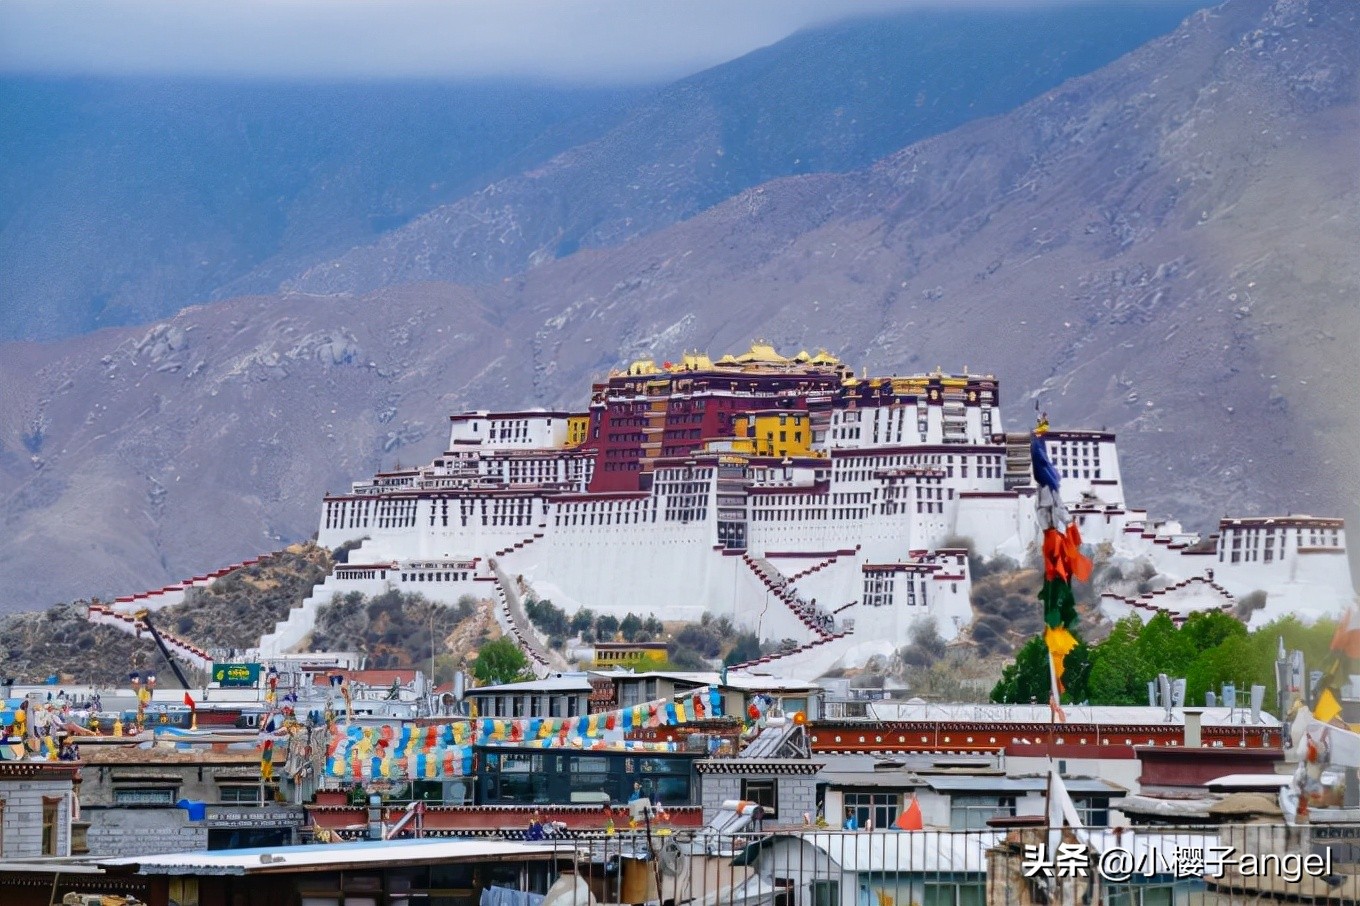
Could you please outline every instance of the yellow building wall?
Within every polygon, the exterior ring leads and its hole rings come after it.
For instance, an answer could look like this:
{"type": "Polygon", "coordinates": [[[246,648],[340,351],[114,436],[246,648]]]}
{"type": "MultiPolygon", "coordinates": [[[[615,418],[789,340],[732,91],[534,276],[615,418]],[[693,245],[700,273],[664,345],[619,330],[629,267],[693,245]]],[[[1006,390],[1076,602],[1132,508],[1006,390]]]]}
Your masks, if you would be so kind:
{"type": "Polygon", "coordinates": [[[608,668],[614,666],[628,666],[645,669],[649,666],[661,665],[667,663],[667,654],[665,650],[647,649],[640,648],[629,650],[596,650],[593,667],[602,668],[608,668]]]}
{"type": "Polygon", "coordinates": [[[811,456],[811,429],[807,413],[789,413],[752,413],[739,415],[734,418],[733,429],[735,438],[749,440],[749,450],[746,443],[734,444],[734,451],[760,456],[787,457],[811,456]]]}
{"type": "Polygon", "coordinates": [[[588,415],[572,415],[568,417],[567,447],[578,447],[588,439],[590,419],[588,415]]]}

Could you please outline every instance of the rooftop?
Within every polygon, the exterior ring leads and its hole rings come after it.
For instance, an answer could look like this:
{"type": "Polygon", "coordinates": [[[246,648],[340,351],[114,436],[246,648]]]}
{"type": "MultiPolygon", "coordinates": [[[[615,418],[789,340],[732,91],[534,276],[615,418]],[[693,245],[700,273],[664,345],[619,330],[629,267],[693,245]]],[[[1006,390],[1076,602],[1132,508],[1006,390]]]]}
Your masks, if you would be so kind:
{"type": "Polygon", "coordinates": [[[748,692],[801,691],[816,691],[821,688],[818,684],[784,677],[733,671],[728,673],[725,683],[721,673],[714,671],[652,671],[644,672],[612,671],[593,671],[592,676],[610,679],[664,679],[679,683],[692,683],[698,686],[711,686],[748,692]]]}
{"type": "Polygon", "coordinates": [[[591,686],[586,673],[557,673],[540,680],[531,680],[471,688],[466,691],[466,696],[471,696],[494,693],[591,692],[591,686]]]}
{"type": "MultiPolygon", "coordinates": [[[[991,723],[1052,724],[1052,713],[1047,703],[1026,705],[1002,704],[939,704],[916,701],[879,700],[865,702],[866,717],[871,720],[895,720],[948,723],[991,723]]],[[[1133,726],[1183,726],[1184,708],[1173,708],[1169,720],[1163,707],[1063,705],[1068,725],[1133,726]]],[[[1250,729],[1279,729],[1280,720],[1262,711],[1257,722],[1253,723],[1248,708],[1213,707],[1199,709],[1202,727],[1226,727],[1250,729]]]]}
{"type": "Polygon", "coordinates": [[[487,861],[518,861],[533,857],[550,858],[554,852],[553,846],[483,839],[427,839],[421,840],[379,841],[188,852],[97,860],[95,864],[106,867],[130,867],[144,875],[246,875],[305,872],[315,870],[331,871],[355,867],[387,867],[454,862],[487,861]]]}

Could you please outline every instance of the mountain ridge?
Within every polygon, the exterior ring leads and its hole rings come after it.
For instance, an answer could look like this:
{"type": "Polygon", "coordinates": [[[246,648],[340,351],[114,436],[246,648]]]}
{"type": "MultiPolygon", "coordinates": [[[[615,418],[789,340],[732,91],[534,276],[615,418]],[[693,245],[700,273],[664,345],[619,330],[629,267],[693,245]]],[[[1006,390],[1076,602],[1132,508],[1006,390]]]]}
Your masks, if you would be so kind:
{"type": "Polygon", "coordinates": [[[314,293],[361,292],[412,281],[494,282],[586,248],[610,247],[686,219],[748,187],[784,175],[853,170],[898,147],[989,114],[1003,112],[1138,45],[1138,39],[1163,33],[1200,2],[1114,4],[1100,8],[1062,5],[1018,10],[928,9],[839,23],[807,31],[661,89],[610,131],[535,168],[428,213],[370,245],[316,264],[282,287],[314,293]],[[872,129],[860,121],[875,118],[872,129]]]}

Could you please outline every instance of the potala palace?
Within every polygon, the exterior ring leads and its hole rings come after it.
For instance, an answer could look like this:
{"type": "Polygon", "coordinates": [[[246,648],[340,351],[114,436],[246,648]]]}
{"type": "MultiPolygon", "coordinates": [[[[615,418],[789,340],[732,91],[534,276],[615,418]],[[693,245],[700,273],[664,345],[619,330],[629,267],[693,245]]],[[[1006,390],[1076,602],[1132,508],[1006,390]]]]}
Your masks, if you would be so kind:
{"type": "MultiPolygon", "coordinates": [[[[305,642],[318,607],[347,592],[377,594],[394,588],[450,603],[465,595],[501,598],[498,614],[510,630],[516,590],[528,589],[566,609],[696,620],[707,610],[770,639],[797,642],[793,652],[765,659],[786,675],[811,677],[905,645],[913,623],[931,617],[947,638],[966,631],[973,619],[966,540],[977,554],[1026,560],[1037,535],[1027,433],[1005,433],[1000,421],[998,381],[992,375],[930,373],[905,377],[862,377],[827,353],[786,358],[761,342],[739,356],[686,355],[673,364],[638,361],[593,386],[587,411],[470,412],[452,415],[447,451],[424,467],[381,472],[323,500],[318,542],[330,548],[359,544],[300,608],[260,643],[262,656],[277,655],[305,642]]],[[[1216,534],[1204,539],[1126,505],[1113,433],[1054,429],[1045,437],[1065,498],[1085,541],[1106,558],[1140,567],[1153,580],[1127,595],[1106,593],[1101,606],[1109,616],[1232,608],[1242,596],[1264,591],[1266,604],[1251,615],[1254,624],[1285,614],[1323,615],[1337,612],[1353,598],[1342,520],[1307,516],[1224,518],[1216,534]]]]}

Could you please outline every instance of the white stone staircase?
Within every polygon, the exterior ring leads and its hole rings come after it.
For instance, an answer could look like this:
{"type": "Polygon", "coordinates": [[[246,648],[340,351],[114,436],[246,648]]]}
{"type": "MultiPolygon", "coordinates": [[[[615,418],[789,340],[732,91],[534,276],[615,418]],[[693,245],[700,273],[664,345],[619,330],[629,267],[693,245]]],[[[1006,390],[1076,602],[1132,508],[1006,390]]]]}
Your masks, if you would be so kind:
{"type": "MultiPolygon", "coordinates": [[[[107,605],[95,603],[89,606],[87,613],[87,621],[97,625],[106,625],[135,636],[141,639],[143,633],[150,634],[146,624],[131,614],[114,609],[107,605]]],[[[158,626],[157,631],[171,654],[188,665],[205,673],[211,671],[212,659],[207,651],[180,638],[158,626]]]]}

